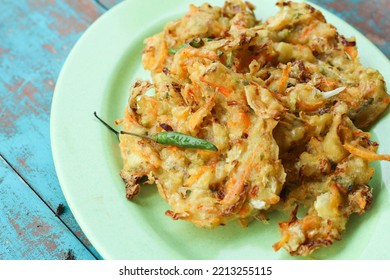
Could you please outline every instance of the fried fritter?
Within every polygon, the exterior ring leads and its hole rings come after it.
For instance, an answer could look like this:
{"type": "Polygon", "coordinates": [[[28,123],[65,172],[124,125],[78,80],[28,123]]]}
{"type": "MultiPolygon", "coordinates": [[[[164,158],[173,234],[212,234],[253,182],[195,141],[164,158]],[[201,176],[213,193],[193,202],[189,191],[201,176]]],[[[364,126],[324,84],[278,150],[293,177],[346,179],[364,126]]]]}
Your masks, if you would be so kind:
{"type": "Polygon", "coordinates": [[[150,70],[152,81],[136,81],[132,88],[122,124],[124,130],[145,135],[154,135],[167,129],[204,139],[217,146],[218,152],[161,145],[149,140],[120,134],[120,146],[124,165],[120,174],[126,183],[126,197],[132,199],[142,188],[141,180],[156,185],[160,194],[172,207],[165,213],[175,220],[188,220],[200,227],[211,228],[236,220],[245,226],[252,218],[270,211],[279,210],[292,212],[290,221],[280,224],[282,239],[274,245],[275,251],[283,247],[292,255],[307,255],[322,246],[327,246],[340,239],[350,215],[364,213],[372,203],[372,191],[368,184],[374,172],[368,163],[373,160],[389,160],[388,156],[376,155],[377,144],[371,141],[369,134],[360,130],[370,126],[383,112],[390,102],[383,78],[378,71],[363,67],[359,62],[355,40],[341,36],[333,25],[327,23],[323,15],[308,4],[278,1],[280,12],[263,22],[255,18],[253,5],[239,0],[230,0],[222,8],[204,4],[198,7],[190,5],[188,13],[182,18],[166,24],[162,32],[146,39],[142,59],[145,69],[150,70]],[[305,217],[297,218],[297,205],[305,205],[309,209],[305,217]]]}

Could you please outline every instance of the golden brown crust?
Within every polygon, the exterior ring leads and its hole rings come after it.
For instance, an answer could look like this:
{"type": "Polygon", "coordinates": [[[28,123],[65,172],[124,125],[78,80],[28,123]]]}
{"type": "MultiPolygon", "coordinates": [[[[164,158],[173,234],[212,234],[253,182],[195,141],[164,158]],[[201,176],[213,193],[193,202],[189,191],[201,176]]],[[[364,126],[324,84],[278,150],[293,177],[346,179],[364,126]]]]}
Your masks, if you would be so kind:
{"type": "Polygon", "coordinates": [[[275,251],[283,247],[292,255],[308,255],[320,247],[327,246],[340,239],[350,215],[364,213],[372,203],[372,193],[368,183],[374,172],[368,162],[389,158],[376,154],[377,144],[371,141],[369,135],[359,129],[372,125],[390,103],[383,78],[378,71],[364,67],[360,64],[354,39],[342,37],[335,27],[327,23],[322,13],[307,4],[288,1],[279,1],[280,12],[261,23],[255,18],[252,4],[236,0],[230,0],[222,7],[213,7],[205,3],[199,7],[190,4],[188,13],[182,18],[167,24],[162,32],[146,39],[143,54],[144,68],[151,71],[152,82],[138,81],[133,86],[122,123],[125,130],[141,134],[154,135],[166,129],[176,131],[208,140],[218,146],[218,152],[182,148],[161,145],[149,140],[126,135],[120,135],[120,145],[124,165],[121,174],[126,183],[126,195],[131,200],[140,190],[139,178],[146,175],[150,183],[155,183],[160,194],[172,208],[165,213],[175,220],[188,220],[200,227],[213,228],[236,219],[244,226],[254,218],[265,220],[265,212],[277,209],[292,211],[292,220],[280,224],[282,239],[274,245],[275,251]],[[296,216],[296,205],[306,205],[309,210],[302,219],[296,216]]]}

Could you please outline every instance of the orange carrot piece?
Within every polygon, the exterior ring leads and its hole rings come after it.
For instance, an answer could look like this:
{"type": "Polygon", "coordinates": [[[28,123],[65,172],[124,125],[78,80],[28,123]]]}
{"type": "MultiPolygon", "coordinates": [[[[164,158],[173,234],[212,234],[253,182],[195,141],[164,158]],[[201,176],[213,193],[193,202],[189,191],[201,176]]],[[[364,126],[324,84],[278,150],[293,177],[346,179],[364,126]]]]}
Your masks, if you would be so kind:
{"type": "Polygon", "coordinates": [[[205,77],[201,77],[200,80],[205,83],[209,85],[217,90],[222,94],[227,97],[233,92],[233,89],[231,88],[226,87],[210,81],[206,80],[205,77]]]}
{"type": "Polygon", "coordinates": [[[353,155],[366,159],[370,161],[383,160],[390,161],[390,155],[380,154],[378,154],[374,152],[363,148],[359,148],[349,143],[345,143],[343,146],[347,151],[353,155]]]}
{"type": "Polygon", "coordinates": [[[183,185],[186,186],[190,186],[194,184],[203,174],[212,168],[213,167],[207,166],[203,166],[199,168],[199,172],[198,173],[193,175],[186,180],[183,185]]]}
{"type": "Polygon", "coordinates": [[[242,121],[242,123],[246,129],[247,128],[250,126],[251,122],[248,114],[244,112],[240,113],[240,118],[242,121]]]}
{"type": "Polygon", "coordinates": [[[344,46],[345,50],[352,59],[355,59],[356,58],[358,54],[357,50],[355,46],[345,46],[345,48],[344,46]]]}
{"type": "Polygon", "coordinates": [[[286,89],[289,76],[290,72],[291,65],[289,62],[283,70],[282,77],[280,82],[278,86],[278,91],[279,93],[283,93],[285,90],[286,89]]]}

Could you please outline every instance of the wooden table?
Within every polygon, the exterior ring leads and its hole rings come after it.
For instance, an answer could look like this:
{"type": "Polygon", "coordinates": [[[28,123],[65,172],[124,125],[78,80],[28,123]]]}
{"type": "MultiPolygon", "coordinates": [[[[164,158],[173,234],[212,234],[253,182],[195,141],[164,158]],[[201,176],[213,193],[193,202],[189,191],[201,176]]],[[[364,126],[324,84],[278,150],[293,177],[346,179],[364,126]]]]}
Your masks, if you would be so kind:
{"type": "MultiPolygon", "coordinates": [[[[99,255],[83,233],[69,210],[58,181],[53,163],[50,142],[50,108],[57,77],[66,58],[75,42],[94,21],[119,1],[111,0],[20,0],[16,1],[0,0],[1,7],[0,18],[0,259],[101,259],[99,255]]],[[[374,0],[370,1],[358,0],[313,0],[313,2],[329,10],[358,29],[384,52],[390,58],[390,2],[386,0],[374,0]]],[[[255,5],[257,0],[251,0],[255,5]]]]}

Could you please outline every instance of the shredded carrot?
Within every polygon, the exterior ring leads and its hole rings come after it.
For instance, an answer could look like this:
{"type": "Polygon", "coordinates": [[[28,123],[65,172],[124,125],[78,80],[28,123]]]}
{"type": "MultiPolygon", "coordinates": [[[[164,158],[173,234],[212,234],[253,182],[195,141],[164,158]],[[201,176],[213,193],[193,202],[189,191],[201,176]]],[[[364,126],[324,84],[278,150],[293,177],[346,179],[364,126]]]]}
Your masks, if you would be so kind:
{"type": "MultiPolygon", "coordinates": [[[[162,161],[156,154],[152,152],[148,149],[143,148],[141,145],[133,145],[132,152],[137,153],[139,153],[142,158],[156,169],[157,169],[161,166],[162,162],[162,161]]],[[[143,140],[138,140],[141,141],[147,141],[149,140],[141,139],[143,140]]]]}
{"type": "Polygon", "coordinates": [[[201,176],[211,168],[210,166],[201,166],[198,173],[193,175],[186,180],[183,185],[186,186],[190,186],[194,184],[201,176]]]}
{"type": "Polygon", "coordinates": [[[264,198],[264,202],[266,202],[268,204],[272,205],[278,203],[280,201],[280,197],[278,196],[272,196],[272,197],[265,199],[264,198]]]}
{"type": "Polygon", "coordinates": [[[356,196],[358,197],[354,200],[356,203],[360,208],[361,209],[363,210],[366,209],[367,204],[367,200],[365,199],[361,196],[356,196]]]}
{"type": "Polygon", "coordinates": [[[156,44],[157,43],[162,47],[158,48],[150,48],[146,50],[148,50],[146,55],[144,55],[142,59],[145,67],[145,69],[154,71],[161,72],[165,64],[167,55],[168,55],[168,48],[166,42],[162,36],[158,36],[160,37],[152,37],[148,39],[147,38],[146,45],[148,46],[152,46],[156,44]],[[159,42],[154,42],[157,40],[159,42]]]}
{"type": "Polygon", "coordinates": [[[167,149],[171,152],[169,153],[176,154],[178,152],[179,148],[175,146],[170,146],[172,145],[166,147],[166,149],[167,149]]]}
{"type": "Polygon", "coordinates": [[[341,203],[341,196],[336,184],[335,182],[334,184],[332,184],[330,189],[331,193],[331,201],[330,199],[331,206],[332,211],[333,209],[333,214],[336,216],[340,215],[339,214],[339,207],[341,203]]]}
{"type": "Polygon", "coordinates": [[[197,151],[197,155],[198,153],[201,157],[206,158],[210,157],[214,155],[215,155],[216,152],[214,151],[200,149],[198,150],[197,151]]]}
{"type": "Polygon", "coordinates": [[[192,14],[198,12],[199,10],[199,8],[193,4],[190,4],[189,6],[189,10],[188,14],[192,14]]]}
{"type": "Polygon", "coordinates": [[[248,216],[249,212],[249,208],[245,205],[240,209],[239,213],[240,217],[241,217],[243,218],[248,216]]]}
{"type": "Polygon", "coordinates": [[[240,113],[240,118],[242,121],[242,125],[243,123],[244,128],[248,128],[250,126],[251,122],[248,114],[244,112],[240,113]]]}
{"type": "Polygon", "coordinates": [[[193,130],[202,123],[203,120],[212,109],[213,108],[215,104],[214,99],[215,101],[215,96],[216,92],[214,92],[211,96],[209,100],[200,108],[193,114],[192,114],[187,122],[187,123],[191,130],[193,130]]]}
{"type": "Polygon", "coordinates": [[[279,227],[282,234],[282,237],[280,241],[276,243],[272,246],[275,251],[277,251],[283,247],[288,241],[290,238],[290,233],[288,230],[289,222],[284,222],[279,224],[279,227]]]}
{"type": "Polygon", "coordinates": [[[117,119],[119,120],[115,120],[114,123],[117,125],[121,125],[124,121],[124,119],[117,119]]]}
{"type": "Polygon", "coordinates": [[[320,100],[314,103],[310,103],[305,101],[299,100],[298,99],[297,104],[300,110],[307,112],[312,112],[317,110],[323,106],[325,102],[325,100],[320,100]]]}
{"type": "Polygon", "coordinates": [[[359,108],[360,106],[359,102],[355,101],[351,101],[350,100],[349,105],[355,108],[359,108]]]}
{"type": "Polygon", "coordinates": [[[199,101],[197,93],[198,93],[200,89],[199,90],[199,85],[197,83],[193,82],[192,84],[192,88],[190,88],[188,92],[189,92],[190,97],[192,98],[195,103],[199,103],[199,101]]]}
{"type": "Polygon", "coordinates": [[[308,26],[303,29],[300,35],[301,40],[302,39],[306,39],[315,28],[317,28],[318,24],[318,22],[316,21],[314,22],[308,26]]]}
{"type": "Polygon", "coordinates": [[[180,51],[181,55],[185,56],[186,57],[199,57],[206,58],[212,60],[217,60],[218,58],[218,57],[215,52],[210,50],[204,49],[195,49],[191,47],[185,47],[180,51]]]}
{"type": "Polygon", "coordinates": [[[371,137],[370,133],[361,131],[362,130],[357,130],[352,132],[353,136],[358,137],[364,137],[369,138],[371,137]]]}
{"type": "Polygon", "coordinates": [[[355,59],[356,58],[358,54],[357,50],[355,46],[345,46],[345,48],[344,46],[345,50],[352,59],[355,59]]]}
{"type": "Polygon", "coordinates": [[[151,103],[154,105],[152,106],[158,105],[158,100],[156,98],[149,96],[143,95],[145,96],[141,97],[148,101],[145,102],[147,103],[151,103]]]}
{"type": "Polygon", "coordinates": [[[278,92],[283,94],[286,88],[290,72],[291,66],[291,65],[289,62],[283,70],[282,76],[278,87],[278,92]]]}
{"type": "Polygon", "coordinates": [[[260,150],[260,146],[259,144],[253,152],[252,156],[248,161],[244,163],[239,167],[239,171],[237,173],[236,179],[232,177],[231,177],[226,186],[226,194],[222,201],[221,199],[221,204],[227,206],[233,205],[239,197],[241,192],[245,189],[244,188],[245,181],[251,171],[253,167],[254,158],[258,156],[260,150]]]}
{"type": "Polygon", "coordinates": [[[152,110],[148,110],[150,114],[157,118],[158,112],[159,111],[153,108],[158,108],[159,102],[153,97],[147,96],[143,96],[142,99],[145,99],[145,103],[148,104],[153,104],[152,107],[149,108],[152,110]]]}
{"type": "Polygon", "coordinates": [[[238,178],[236,179],[232,178],[228,181],[226,189],[226,194],[222,201],[221,199],[221,204],[229,206],[234,204],[239,197],[239,195],[243,190],[245,181],[248,175],[251,170],[251,163],[238,174],[238,178]]]}
{"type": "Polygon", "coordinates": [[[161,49],[159,53],[159,55],[157,59],[157,63],[155,71],[160,72],[161,72],[164,67],[167,55],[168,55],[168,49],[167,44],[165,40],[163,40],[161,45],[161,49]]]}
{"type": "Polygon", "coordinates": [[[319,216],[306,216],[301,220],[302,224],[302,228],[303,232],[308,232],[312,230],[320,227],[321,219],[319,216]]]}
{"type": "Polygon", "coordinates": [[[327,87],[331,88],[334,88],[336,84],[334,81],[324,78],[320,81],[323,82],[327,87]]]}
{"type": "Polygon", "coordinates": [[[378,154],[374,152],[363,148],[359,148],[349,143],[345,143],[343,146],[347,151],[353,155],[366,159],[370,161],[383,160],[390,161],[390,155],[380,154],[378,154]]]}
{"type": "Polygon", "coordinates": [[[201,77],[200,80],[205,83],[209,85],[217,90],[225,96],[228,97],[233,91],[233,89],[231,88],[226,87],[218,84],[214,82],[208,81],[205,77],[201,77]]]}
{"type": "Polygon", "coordinates": [[[300,35],[301,38],[303,39],[307,37],[311,32],[312,31],[312,27],[310,26],[307,27],[303,29],[301,34],[300,35]]]}

